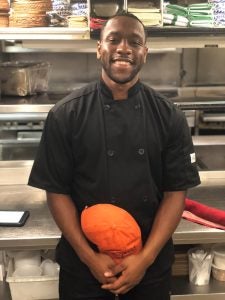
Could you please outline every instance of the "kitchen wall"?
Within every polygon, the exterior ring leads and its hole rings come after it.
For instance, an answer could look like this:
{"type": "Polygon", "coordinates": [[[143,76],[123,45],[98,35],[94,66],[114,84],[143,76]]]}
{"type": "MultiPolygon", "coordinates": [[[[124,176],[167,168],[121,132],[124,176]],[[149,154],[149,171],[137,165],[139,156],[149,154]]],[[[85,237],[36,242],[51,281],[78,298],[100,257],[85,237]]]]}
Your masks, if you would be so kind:
{"type": "MultiPolygon", "coordinates": [[[[146,64],[142,70],[141,77],[144,81],[154,86],[167,86],[174,87],[198,85],[225,85],[225,53],[224,49],[212,48],[204,48],[202,49],[183,49],[183,50],[165,53],[149,53],[146,64]]],[[[2,60],[7,61],[20,60],[33,60],[37,61],[42,60],[51,62],[51,70],[49,84],[49,89],[54,92],[65,91],[69,91],[82,84],[97,79],[99,76],[101,67],[95,53],[73,53],[40,52],[36,53],[6,53],[2,54],[2,60]]]]}

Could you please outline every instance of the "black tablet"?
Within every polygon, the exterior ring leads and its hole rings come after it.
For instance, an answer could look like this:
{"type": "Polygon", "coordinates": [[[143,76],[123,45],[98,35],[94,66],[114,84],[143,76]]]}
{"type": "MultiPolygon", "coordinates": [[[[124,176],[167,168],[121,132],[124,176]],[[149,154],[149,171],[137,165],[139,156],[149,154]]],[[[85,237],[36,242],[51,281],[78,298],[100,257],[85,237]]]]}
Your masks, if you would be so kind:
{"type": "Polygon", "coordinates": [[[23,226],[29,216],[29,211],[5,210],[0,210],[0,226],[15,226],[13,227],[23,226]]]}

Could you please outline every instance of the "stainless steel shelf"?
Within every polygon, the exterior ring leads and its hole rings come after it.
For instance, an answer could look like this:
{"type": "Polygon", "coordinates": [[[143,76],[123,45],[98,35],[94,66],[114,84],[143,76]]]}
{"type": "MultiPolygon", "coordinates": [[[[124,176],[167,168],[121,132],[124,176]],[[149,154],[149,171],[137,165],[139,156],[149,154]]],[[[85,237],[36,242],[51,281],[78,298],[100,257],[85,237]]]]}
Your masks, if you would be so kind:
{"type": "MultiPolygon", "coordinates": [[[[6,28],[0,28],[0,40],[19,40],[25,42],[24,48],[40,48],[47,49],[51,48],[64,49],[68,48],[73,49],[74,47],[86,52],[85,44],[90,41],[92,46],[87,48],[88,52],[92,52],[96,47],[96,39],[98,39],[98,33],[96,36],[89,32],[89,28],[80,29],[64,27],[63,28],[55,27],[29,28],[17,28],[10,27],[6,28]],[[61,40],[65,41],[65,43],[57,43],[61,40]],[[76,41],[78,44],[76,47],[76,41]]],[[[147,44],[150,49],[175,48],[187,48],[199,48],[210,47],[225,48],[225,28],[219,28],[210,29],[202,28],[183,28],[165,27],[163,28],[150,28],[148,31],[149,38],[147,40],[147,44]]]]}
{"type": "Polygon", "coordinates": [[[181,300],[185,299],[196,300],[224,300],[225,298],[225,282],[214,280],[216,279],[210,278],[210,280],[209,285],[201,286],[196,286],[190,283],[189,284],[189,280],[188,276],[176,276],[178,277],[173,277],[172,284],[172,295],[171,300],[181,300]]]}
{"type": "Polygon", "coordinates": [[[68,40],[89,39],[90,37],[90,33],[89,28],[80,28],[58,27],[41,27],[25,28],[7,27],[3,27],[5,28],[0,28],[0,40],[68,40]]]}

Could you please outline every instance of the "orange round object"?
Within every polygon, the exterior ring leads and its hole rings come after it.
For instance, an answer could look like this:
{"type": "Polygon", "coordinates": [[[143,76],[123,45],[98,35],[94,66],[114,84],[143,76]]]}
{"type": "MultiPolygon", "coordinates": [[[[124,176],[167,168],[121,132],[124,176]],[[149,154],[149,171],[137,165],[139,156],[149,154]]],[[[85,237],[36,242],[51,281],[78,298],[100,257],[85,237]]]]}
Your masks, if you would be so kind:
{"type": "Polygon", "coordinates": [[[88,240],[97,245],[99,251],[108,255],[117,263],[118,263],[125,257],[132,254],[138,254],[142,248],[141,231],[137,223],[133,217],[125,210],[121,208],[111,204],[96,204],[83,210],[81,216],[81,227],[84,233],[88,240]]]}

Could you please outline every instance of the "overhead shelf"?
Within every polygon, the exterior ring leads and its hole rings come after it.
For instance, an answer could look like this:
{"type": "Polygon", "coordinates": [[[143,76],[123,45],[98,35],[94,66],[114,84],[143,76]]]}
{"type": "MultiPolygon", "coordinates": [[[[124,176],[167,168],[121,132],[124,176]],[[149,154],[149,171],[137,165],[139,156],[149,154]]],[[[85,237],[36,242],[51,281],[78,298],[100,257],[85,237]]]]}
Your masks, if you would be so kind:
{"type": "MultiPolygon", "coordinates": [[[[43,48],[56,47],[65,49],[74,47],[78,42],[78,48],[82,47],[84,49],[87,47],[93,49],[93,45],[96,45],[96,41],[99,37],[99,31],[90,32],[89,28],[79,28],[81,29],[64,27],[46,27],[24,28],[17,28],[9,27],[7,28],[0,28],[0,40],[8,40],[23,41],[25,46],[29,48],[35,47],[43,48]],[[61,40],[65,41],[65,43],[57,43],[61,40]]],[[[147,43],[150,48],[199,48],[210,47],[225,48],[225,28],[196,28],[170,27],[151,27],[147,29],[148,38],[147,43]]]]}

